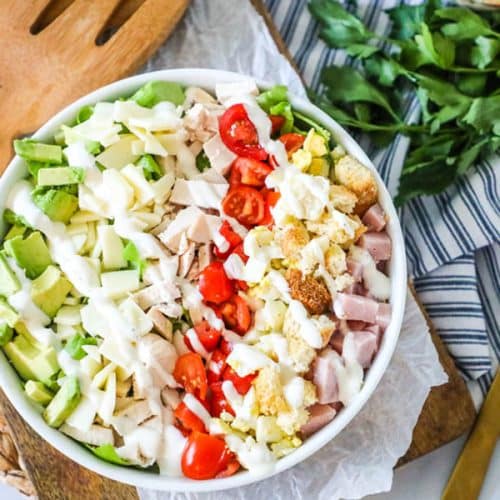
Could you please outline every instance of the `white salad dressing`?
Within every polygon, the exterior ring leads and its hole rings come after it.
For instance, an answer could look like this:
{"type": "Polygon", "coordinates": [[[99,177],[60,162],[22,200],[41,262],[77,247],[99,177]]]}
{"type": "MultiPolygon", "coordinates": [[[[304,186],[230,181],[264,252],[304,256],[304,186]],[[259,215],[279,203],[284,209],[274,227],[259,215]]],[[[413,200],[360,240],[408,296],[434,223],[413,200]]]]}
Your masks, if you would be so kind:
{"type": "Polygon", "coordinates": [[[352,259],[362,265],[363,273],[363,278],[365,286],[369,293],[375,298],[379,300],[388,300],[390,297],[390,292],[391,288],[390,278],[377,269],[375,261],[368,251],[358,246],[353,246],[350,250],[349,254],[352,259]]]}
{"type": "Polygon", "coordinates": [[[211,416],[206,409],[195,396],[187,392],[184,396],[183,401],[189,410],[196,415],[199,419],[203,421],[206,429],[209,429],[210,426],[211,416]]]}
{"type": "Polygon", "coordinates": [[[302,303],[297,300],[292,300],[289,305],[289,312],[296,323],[300,325],[299,331],[301,336],[307,344],[316,349],[322,348],[323,340],[318,327],[308,316],[307,311],[302,303]]]}
{"type": "Polygon", "coordinates": [[[296,376],[291,379],[284,387],[284,395],[287,402],[289,406],[296,409],[301,407],[304,401],[305,383],[304,378],[296,376]]]}

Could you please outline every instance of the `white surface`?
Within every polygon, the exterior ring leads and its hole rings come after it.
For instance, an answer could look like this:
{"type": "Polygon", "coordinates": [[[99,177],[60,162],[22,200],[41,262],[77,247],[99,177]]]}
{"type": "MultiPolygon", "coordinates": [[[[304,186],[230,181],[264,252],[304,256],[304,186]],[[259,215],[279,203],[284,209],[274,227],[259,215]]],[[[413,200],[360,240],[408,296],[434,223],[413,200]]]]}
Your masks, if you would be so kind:
{"type": "MultiPolygon", "coordinates": [[[[419,500],[423,499],[430,500],[439,499],[457,457],[463,445],[464,438],[461,438],[426,456],[399,469],[395,474],[392,492],[366,497],[367,500],[419,500]]],[[[500,498],[500,483],[498,479],[500,472],[500,445],[497,445],[479,500],[492,500],[500,498]]],[[[0,499],[5,500],[25,500],[25,498],[12,488],[0,484],[0,499]]]]}

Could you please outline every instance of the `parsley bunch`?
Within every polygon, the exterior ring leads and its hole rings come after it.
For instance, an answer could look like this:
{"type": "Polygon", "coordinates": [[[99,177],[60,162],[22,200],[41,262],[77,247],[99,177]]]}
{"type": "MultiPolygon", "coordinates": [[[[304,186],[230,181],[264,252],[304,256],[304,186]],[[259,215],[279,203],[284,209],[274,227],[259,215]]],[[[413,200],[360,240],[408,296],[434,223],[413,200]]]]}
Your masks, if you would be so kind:
{"type": "Polygon", "coordinates": [[[402,5],[386,11],[393,23],[388,37],[373,32],[335,0],[310,0],[308,8],[321,25],[320,37],[331,47],[345,49],[349,55],[360,61],[359,70],[346,66],[331,66],[323,68],[321,78],[325,91],[320,95],[311,93],[315,103],[343,125],[369,133],[378,145],[388,144],[399,132],[411,138],[409,152],[402,170],[396,203],[400,205],[413,197],[424,194],[436,194],[442,191],[481,157],[500,150],[500,12],[483,12],[479,14],[463,7],[442,7],[440,0],[430,0],[420,5],[402,5]],[[403,118],[403,96],[407,91],[416,93],[421,107],[421,122],[414,124],[406,123],[403,118]]]}

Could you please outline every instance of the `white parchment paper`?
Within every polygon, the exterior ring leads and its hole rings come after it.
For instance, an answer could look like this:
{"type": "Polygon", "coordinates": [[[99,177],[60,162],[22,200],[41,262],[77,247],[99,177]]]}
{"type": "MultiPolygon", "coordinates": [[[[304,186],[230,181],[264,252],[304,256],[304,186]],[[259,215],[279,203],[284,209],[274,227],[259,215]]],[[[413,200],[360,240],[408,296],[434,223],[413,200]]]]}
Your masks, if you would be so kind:
{"type": "MultiPolygon", "coordinates": [[[[374,394],[359,414],[337,437],[306,461],[274,477],[246,487],[207,494],[166,493],[139,489],[141,500],[261,500],[269,497],[275,500],[294,500],[356,498],[389,490],[392,484],[393,468],[399,457],[405,453],[410,444],[413,428],[431,387],[446,382],[447,377],[439,363],[425,320],[413,298],[409,294],[400,340],[390,365],[374,394]]],[[[286,59],[279,53],[265,24],[248,0],[193,0],[183,20],[173,35],[146,66],[143,71],[184,67],[202,67],[229,70],[251,75],[259,79],[287,84],[292,92],[299,95],[305,95],[300,79],[286,59]]]]}

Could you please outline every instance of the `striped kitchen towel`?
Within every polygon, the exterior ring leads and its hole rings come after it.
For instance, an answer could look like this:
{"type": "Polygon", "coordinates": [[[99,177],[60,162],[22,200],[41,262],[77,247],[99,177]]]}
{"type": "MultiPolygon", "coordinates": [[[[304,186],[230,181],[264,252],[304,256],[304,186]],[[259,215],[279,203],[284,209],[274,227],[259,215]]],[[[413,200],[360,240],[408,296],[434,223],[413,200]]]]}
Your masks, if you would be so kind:
{"type": "MultiPolygon", "coordinates": [[[[401,211],[401,218],[406,240],[409,269],[420,297],[438,330],[464,375],[470,379],[479,379],[475,386],[485,391],[491,381],[491,374],[500,359],[500,200],[498,189],[500,182],[500,158],[496,157],[480,164],[441,195],[421,197],[408,203],[401,211]]],[[[320,70],[330,64],[353,64],[353,60],[342,51],[328,48],[318,36],[320,27],[307,10],[307,0],[264,0],[307,84],[316,91],[321,92],[320,70]]],[[[400,135],[387,149],[377,150],[364,136],[357,136],[360,142],[377,167],[392,194],[396,193],[399,175],[408,147],[408,139],[400,135]]],[[[397,0],[363,0],[358,3],[357,11],[369,28],[378,32],[388,32],[390,22],[384,10],[402,3],[420,3],[420,1],[404,2],[397,0]]],[[[406,117],[411,120],[418,116],[418,102],[414,96],[407,96],[406,117]]],[[[352,10],[352,2],[347,2],[352,10]]]]}

